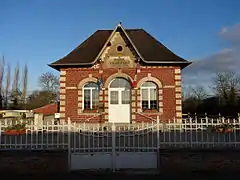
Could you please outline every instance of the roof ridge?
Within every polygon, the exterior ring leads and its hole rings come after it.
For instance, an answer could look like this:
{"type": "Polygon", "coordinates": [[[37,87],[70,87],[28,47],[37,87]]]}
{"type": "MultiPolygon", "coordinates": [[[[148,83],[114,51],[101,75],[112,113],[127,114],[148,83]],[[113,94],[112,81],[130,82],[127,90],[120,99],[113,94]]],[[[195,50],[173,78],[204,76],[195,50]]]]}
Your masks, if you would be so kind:
{"type": "MultiPolygon", "coordinates": [[[[126,31],[131,30],[145,30],[142,28],[127,28],[125,29],[126,31]]],[[[95,32],[100,31],[113,31],[113,29],[99,29],[95,32]]]]}

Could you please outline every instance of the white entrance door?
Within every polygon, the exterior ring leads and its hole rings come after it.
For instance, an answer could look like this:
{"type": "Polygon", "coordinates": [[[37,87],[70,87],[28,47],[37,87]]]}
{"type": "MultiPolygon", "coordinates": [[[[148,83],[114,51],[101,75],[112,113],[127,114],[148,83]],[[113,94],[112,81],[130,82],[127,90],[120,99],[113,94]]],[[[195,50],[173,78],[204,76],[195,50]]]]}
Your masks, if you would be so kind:
{"type": "Polygon", "coordinates": [[[110,83],[109,92],[109,122],[120,123],[130,123],[131,119],[130,102],[131,104],[131,88],[130,84],[126,79],[122,78],[116,78],[110,83]]]}

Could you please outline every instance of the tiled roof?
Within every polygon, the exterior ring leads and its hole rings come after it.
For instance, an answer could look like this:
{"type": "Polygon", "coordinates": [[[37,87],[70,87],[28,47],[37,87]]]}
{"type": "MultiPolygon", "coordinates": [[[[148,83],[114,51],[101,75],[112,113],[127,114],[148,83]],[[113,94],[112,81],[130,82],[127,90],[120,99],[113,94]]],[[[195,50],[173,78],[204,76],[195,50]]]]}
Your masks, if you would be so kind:
{"type": "Polygon", "coordinates": [[[36,109],[33,109],[33,112],[36,113],[40,113],[44,115],[50,115],[54,114],[58,112],[58,107],[57,103],[52,103],[54,104],[49,104],[36,109]]]}
{"type": "MultiPolygon", "coordinates": [[[[126,29],[125,31],[129,38],[132,42],[139,53],[144,59],[147,63],[169,63],[173,64],[175,63],[183,67],[185,67],[191,63],[178,56],[171,51],[147,32],[143,29],[126,29]]],[[[104,45],[114,30],[99,30],[94,33],[86,40],[77,47],[66,56],[48,65],[56,69],[60,69],[60,67],[68,66],[74,66],[87,65],[93,63],[96,58],[102,49],[104,45]]]]}

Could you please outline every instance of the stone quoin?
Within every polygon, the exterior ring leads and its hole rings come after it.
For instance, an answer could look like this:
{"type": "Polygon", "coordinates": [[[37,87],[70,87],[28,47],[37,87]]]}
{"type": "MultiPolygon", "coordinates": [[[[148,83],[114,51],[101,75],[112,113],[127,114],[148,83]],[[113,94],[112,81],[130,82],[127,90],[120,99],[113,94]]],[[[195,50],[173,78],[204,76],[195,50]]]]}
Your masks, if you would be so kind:
{"type": "Polygon", "coordinates": [[[148,117],[155,118],[159,115],[160,121],[179,120],[182,118],[182,105],[181,70],[192,63],[176,55],[143,29],[124,29],[121,23],[112,30],[98,30],[66,56],[48,65],[60,72],[60,116],[63,121],[69,118],[73,121],[79,122],[102,123],[110,122],[119,123],[125,123],[148,122],[152,121],[148,117]]]}

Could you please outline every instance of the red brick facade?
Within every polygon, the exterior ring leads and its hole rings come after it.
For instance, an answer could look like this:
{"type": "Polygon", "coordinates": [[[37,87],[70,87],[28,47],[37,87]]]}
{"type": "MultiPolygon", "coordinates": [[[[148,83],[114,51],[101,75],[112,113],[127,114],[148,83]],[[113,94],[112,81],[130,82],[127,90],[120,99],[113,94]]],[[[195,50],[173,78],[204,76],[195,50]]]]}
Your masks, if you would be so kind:
{"type": "MultiPolygon", "coordinates": [[[[108,84],[105,84],[116,77],[123,77],[128,76],[132,80],[135,74],[135,69],[124,69],[120,70],[116,69],[105,69],[102,73],[102,77],[104,81],[103,87],[100,93],[100,102],[104,103],[104,107],[103,112],[98,112],[95,110],[84,112],[79,106],[82,102],[83,98],[81,92],[83,87],[80,85],[82,81],[89,81],[99,78],[102,70],[89,68],[68,68],[60,70],[60,83],[61,84],[60,91],[60,109],[61,117],[64,119],[70,118],[72,121],[91,122],[108,122],[108,97],[108,84]]],[[[156,81],[155,79],[160,80],[161,86],[158,93],[160,98],[158,99],[159,103],[159,111],[154,111],[142,112],[140,105],[140,87],[132,88],[131,96],[132,104],[131,109],[132,117],[132,121],[135,122],[152,121],[148,117],[156,118],[158,114],[161,121],[173,121],[174,119],[179,120],[181,117],[182,112],[181,107],[181,80],[180,67],[162,66],[159,67],[155,66],[151,67],[140,67],[137,74],[137,82],[140,86],[141,81],[144,82],[144,80],[156,81]],[[143,115],[137,114],[139,113],[143,115]]],[[[157,82],[154,83],[158,84],[157,82]]]]}

